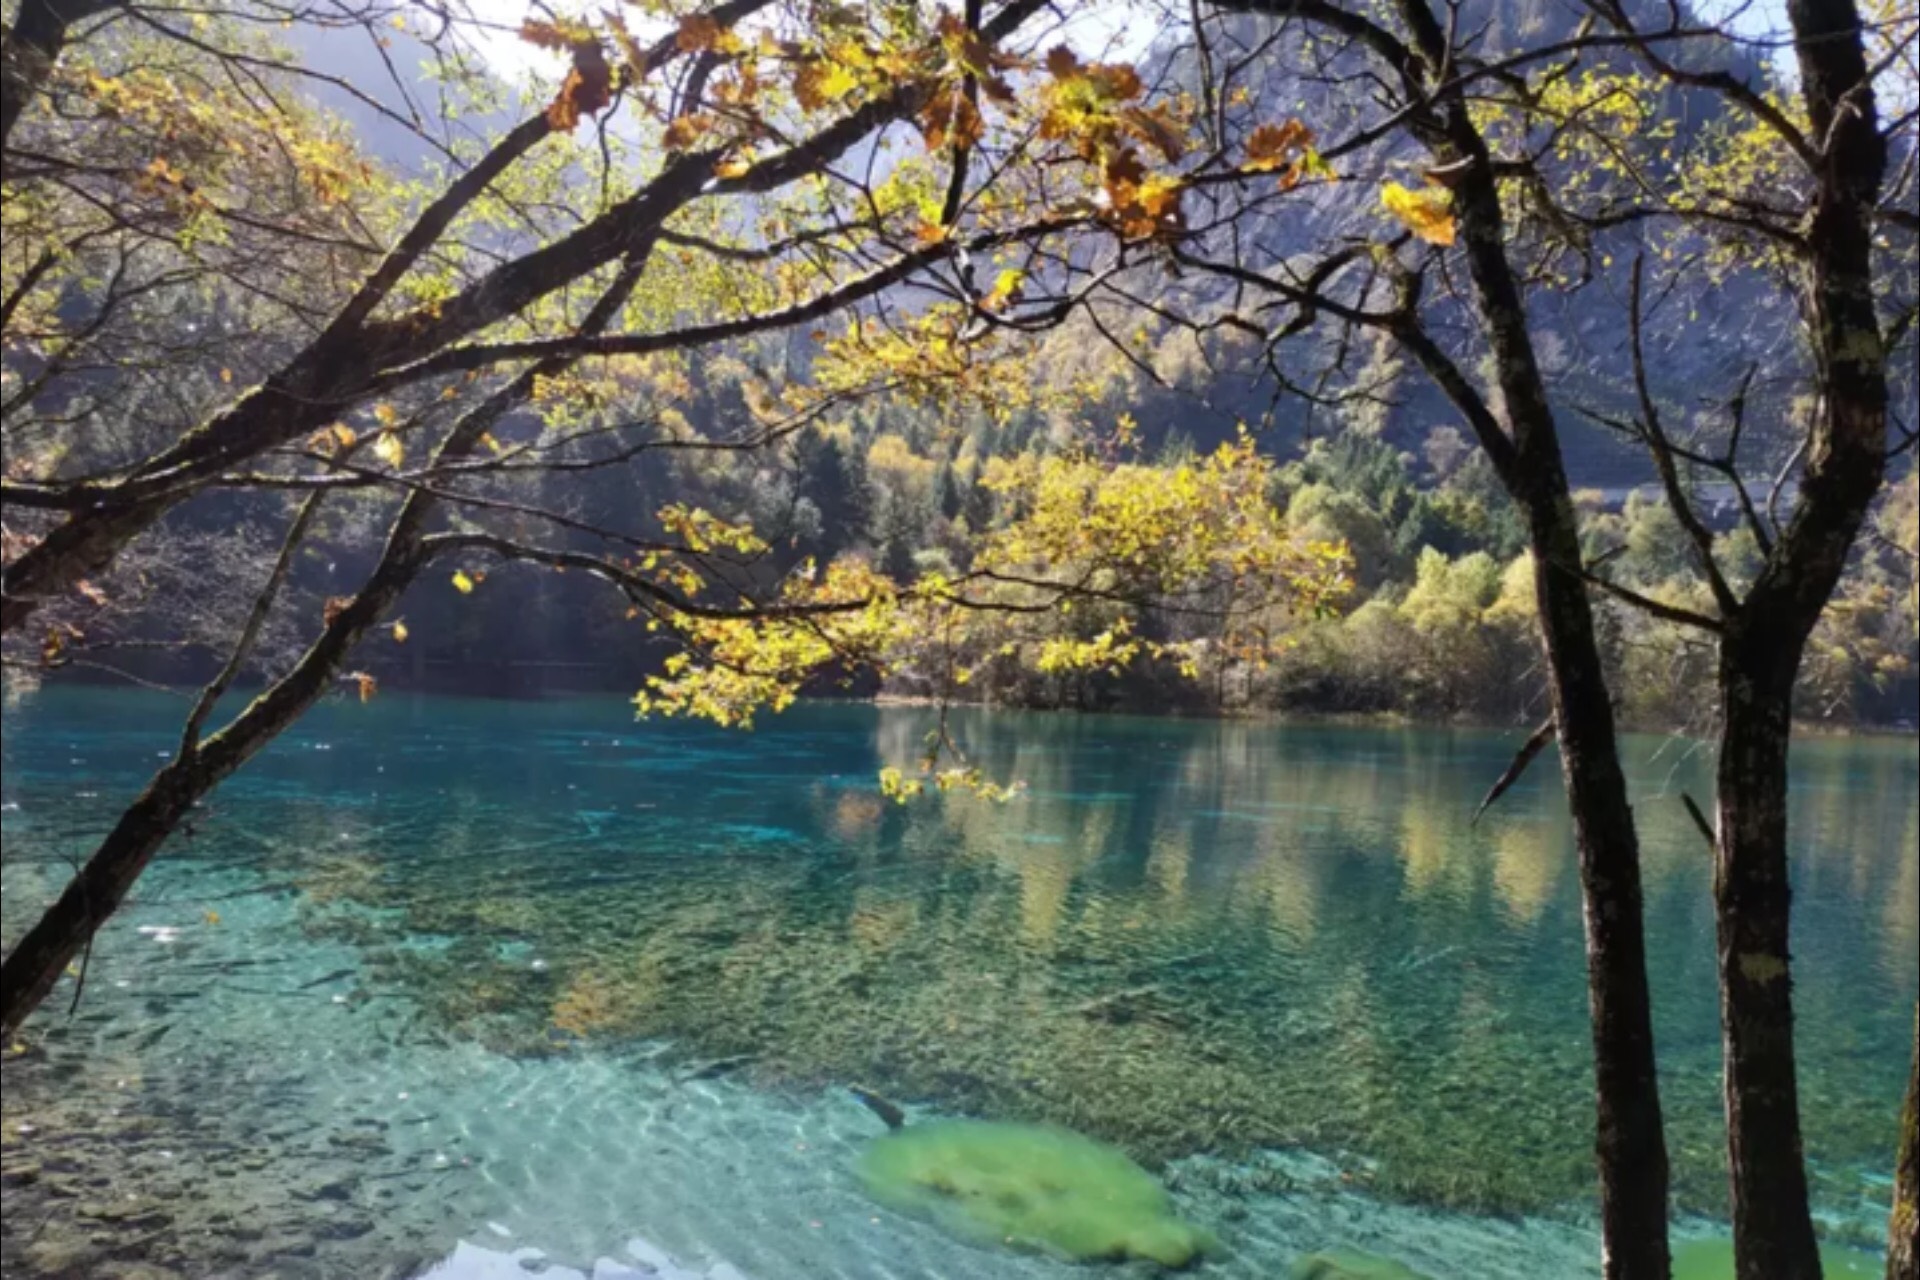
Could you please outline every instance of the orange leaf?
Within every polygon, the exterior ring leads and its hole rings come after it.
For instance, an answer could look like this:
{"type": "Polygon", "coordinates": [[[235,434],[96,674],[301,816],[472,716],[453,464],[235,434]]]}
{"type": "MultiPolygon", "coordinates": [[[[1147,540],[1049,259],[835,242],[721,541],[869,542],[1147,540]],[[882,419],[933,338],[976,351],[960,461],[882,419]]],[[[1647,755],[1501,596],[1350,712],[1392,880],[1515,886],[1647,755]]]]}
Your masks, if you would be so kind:
{"type": "Polygon", "coordinates": [[[628,81],[642,79],[649,71],[647,54],[634,39],[623,18],[617,11],[609,9],[601,11],[628,69],[628,81]]]}
{"type": "Polygon", "coordinates": [[[1144,93],[1144,85],[1135,69],[1128,64],[1097,64],[1086,69],[1086,74],[1098,87],[1103,95],[1111,100],[1124,101],[1139,97],[1144,93]]]}
{"type": "Polygon", "coordinates": [[[681,16],[675,43],[682,52],[701,52],[714,49],[719,45],[722,32],[720,25],[714,18],[703,14],[690,14],[681,16]]]}
{"type": "Polygon", "coordinates": [[[583,115],[596,114],[611,102],[612,73],[603,48],[597,41],[588,40],[573,45],[573,66],[559,93],[547,109],[546,118],[553,129],[564,132],[574,129],[583,115]]]}
{"type": "Polygon", "coordinates": [[[1311,132],[1298,121],[1290,121],[1283,125],[1262,124],[1249,135],[1246,145],[1246,159],[1240,169],[1249,172],[1266,172],[1290,167],[1300,159],[1312,138],[1311,132]]]}
{"type": "Polygon", "coordinates": [[[1180,131],[1166,113],[1166,108],[1164,104],[1151,110],[1137,107],[1127,108],[1120,112],[1120,117],[1134,134],[1154,147],[1168,162],[1178,162],[1185,152],[1185,141],[1180,131]]]}
{"type": "Polygon", "coordinates": [[[707,113],[692,113],[677,117],[667,126],[662,136],[662,146],[669,151],[684,151],[691,147],[698,137],[712,128],[717,122],[716,117],[707,113]]]}
{"type": "Polygon", "coordinates": [[[983,131],[983,122],[977,109],[963,93],[951,88],[934,93],[918,115],[918,123],[927,147],[931,150],[938,150],[950,143],[956,147],[970,147],[978,142],[983,131]]]}
{"type": "Polygon", "coordinates": [[[1110,194],[1115,196],[1115,203],[1119,203],[1118,192],[1123,188],[1136,187],[1146,179],[1146,172],[1137,152],[1129,147],[1110,160],[1105,167],[1104,179],[1110,194]]]}
{"type": "Polygon", "coordinates": [[[572,47],[579,35],[552,22],[530,19],[522,23],[517,35],[524,41],[537,47],[554,51],[564,51],[572,47]]]}

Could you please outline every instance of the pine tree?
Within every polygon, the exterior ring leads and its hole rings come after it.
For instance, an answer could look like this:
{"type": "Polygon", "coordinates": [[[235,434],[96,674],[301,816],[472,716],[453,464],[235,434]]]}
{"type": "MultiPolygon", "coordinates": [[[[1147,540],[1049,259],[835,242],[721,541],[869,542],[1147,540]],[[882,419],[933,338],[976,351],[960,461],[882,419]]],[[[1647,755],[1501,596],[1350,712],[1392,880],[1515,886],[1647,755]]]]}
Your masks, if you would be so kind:
{"type": "Polygon", "coordinates": [[[820,531],[807,541],[806,550],[824,564],[866,538],[871,514],[871,491],[862,458],[839,440],[825,433],[811,432],[801,436],[793,448],[799,495],[811,502],[820,515],[820,531]]]}

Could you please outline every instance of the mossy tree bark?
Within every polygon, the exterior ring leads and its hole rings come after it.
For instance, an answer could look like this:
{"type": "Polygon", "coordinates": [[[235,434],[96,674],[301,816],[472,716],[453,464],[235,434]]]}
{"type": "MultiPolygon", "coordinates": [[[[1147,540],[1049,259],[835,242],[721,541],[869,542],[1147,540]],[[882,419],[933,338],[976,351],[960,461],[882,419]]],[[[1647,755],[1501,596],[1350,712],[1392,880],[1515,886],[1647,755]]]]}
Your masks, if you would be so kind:
{"type": "Polygon", "coordinates": [[[10,137],[15,124],[27,104],[41,89],[64,49],[72,26],[116,6],[116,0],[22,0],[14,22],[0,39],[0,143],[10,137]]]}
{"type": "Polygon", "coordinates": [[[1577,571],[1583,558],[1572,498],[1554,420],[1527,327],[1524,304],[1505,251],[1505,232],[1490,157],[1462,108],[1449,120],[1450,147],[1442,161],[1471,157],[1455,197],[1471,272],[1479,291],[1515,448],[1508,486],[1527,515],[1537,600],[1562,767],[1575,833],[1583,895],[1590,1015],[1596,1082],[1596,1159],[1600,1184],[1604,1272],[1611,1280],[1664,1279],[1671,1269],[1667,1233],[1669,1171],[1659,1094],[1645,950],[1643,894],[1637,836],[1617,744],[1616,725],[1586,583],[1577,571]]]}
{"type": "Polygon", "coordinates": [[[1718,770],[1719,820],[1714,884],[1723,1029],[1724,1085],[1737,1273],[1741,1280],[1819,1280],[1820,1267],[1810,1213],[1798,1107],[1788,946],[1790,902],[1786,845],[1787,748],[1794,663],[1782,674],[1777,647],[1743,640],[1730,634],[1722,650],[1723,723],[1718,770]]]}
{"type": "Polygon", "coordinates": [[[1916,1002],[1915,1041],[1909,1080],[1900,1122],[1900,1135],[1893,1203],[1890,1218],[1886,1280],[1920,1280],[1920,1002],[1916,1002]]]}
{"type": "Polygon", "coordinates": [[[1821,1273],[1808,1196],[1798,1107],[1790,963],[1790,886],[1787,838],[1788,757],[1793,694],[1808,638],[1839,582],[1846,560],[1885,477],[1888,397],[1885,344],[1876,310],[1872,257],[1876,209],[1887,163],[1855,0],[1792,0],[1789,6],[1817,183],[1804,240],[1803,277],[1819,401],[1813,416],[1799,501],[1746,596],[1724,620],[1718,677],[1721,712],[1715,883],[1732,1211],[1738,1280],[1817,1280],[1821,1273]]]}

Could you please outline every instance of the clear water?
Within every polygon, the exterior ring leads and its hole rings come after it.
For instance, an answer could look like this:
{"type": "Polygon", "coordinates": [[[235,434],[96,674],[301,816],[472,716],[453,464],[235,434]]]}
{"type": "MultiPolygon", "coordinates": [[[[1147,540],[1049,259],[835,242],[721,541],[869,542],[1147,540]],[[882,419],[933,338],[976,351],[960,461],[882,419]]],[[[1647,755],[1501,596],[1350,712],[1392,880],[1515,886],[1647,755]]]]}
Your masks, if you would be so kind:
{"type": "MultiPolygon", "coordinates": [[[[956,725],[982,767],[1029,790],[1006,806],[953,796],[897,807],[878,796],[876,770],[915,758],[932,713],[913,708],[806,707],[744,734],[633,721],[618,699],[536,704],[388,697],[323,708],[226,786],[147,876],[96,947],[77,1014],[67,982],[5,1068],[6,1275],[127,1275],[483,1277],[1086,1277],[1084,1267],[963,1244],[867,1200],[849,1167],[883,1124],[845,1089],[856,1083],[928,1114],[1054,1121],[1118,1144],[1164,1177],[1181,1211],[1225,1243],[1201,1274],[1272,1278],[1313,1250],[1362,1247],[1443,1279],[1597,1275],[1590,1223],[1590,1088],[1577,885],[1557,777],[1542,766],[1474,828],[1467,819],[1517,737],[1476,731],[1222,724],[1127,718],[963,714],[956,725]]],[[[1808,1146],[1822,1223],[1834,1240],[1871,1246],[1881,1230],[1920,959],[1920,763],[1912,739],[1801,742],[1795,754],[1796,970],[1808,1146]]],[[[1684,743],[1648,738],[1628,743],[1646,859],[1657,1027],[1683,1231],[1710,1232],[1722,1193],[1708,858],[1677,797],[1708,793],[1707,760],[1684,743]]],[[[155,695],[54,689],[6,710],[3,927],[11,942],[170,746],[181,707],[155,695]]]]}

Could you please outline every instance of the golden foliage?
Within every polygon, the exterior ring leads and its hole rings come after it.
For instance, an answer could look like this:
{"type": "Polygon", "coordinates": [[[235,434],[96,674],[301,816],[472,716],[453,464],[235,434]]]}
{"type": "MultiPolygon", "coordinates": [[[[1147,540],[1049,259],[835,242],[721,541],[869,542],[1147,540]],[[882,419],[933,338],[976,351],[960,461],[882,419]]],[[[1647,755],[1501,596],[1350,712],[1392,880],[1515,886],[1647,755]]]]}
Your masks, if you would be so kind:
{"type": "Polygon", "coordinates": [[[1397,182],[1387,182],[1382,189],[1381,203],[1390,214],[1421,240],[1440,246],[1451,246],[1455,240],[1455,224],[1450,209],[1450,196],[1444,189],[1437,187],[1410,189],[1397,182]]]}

